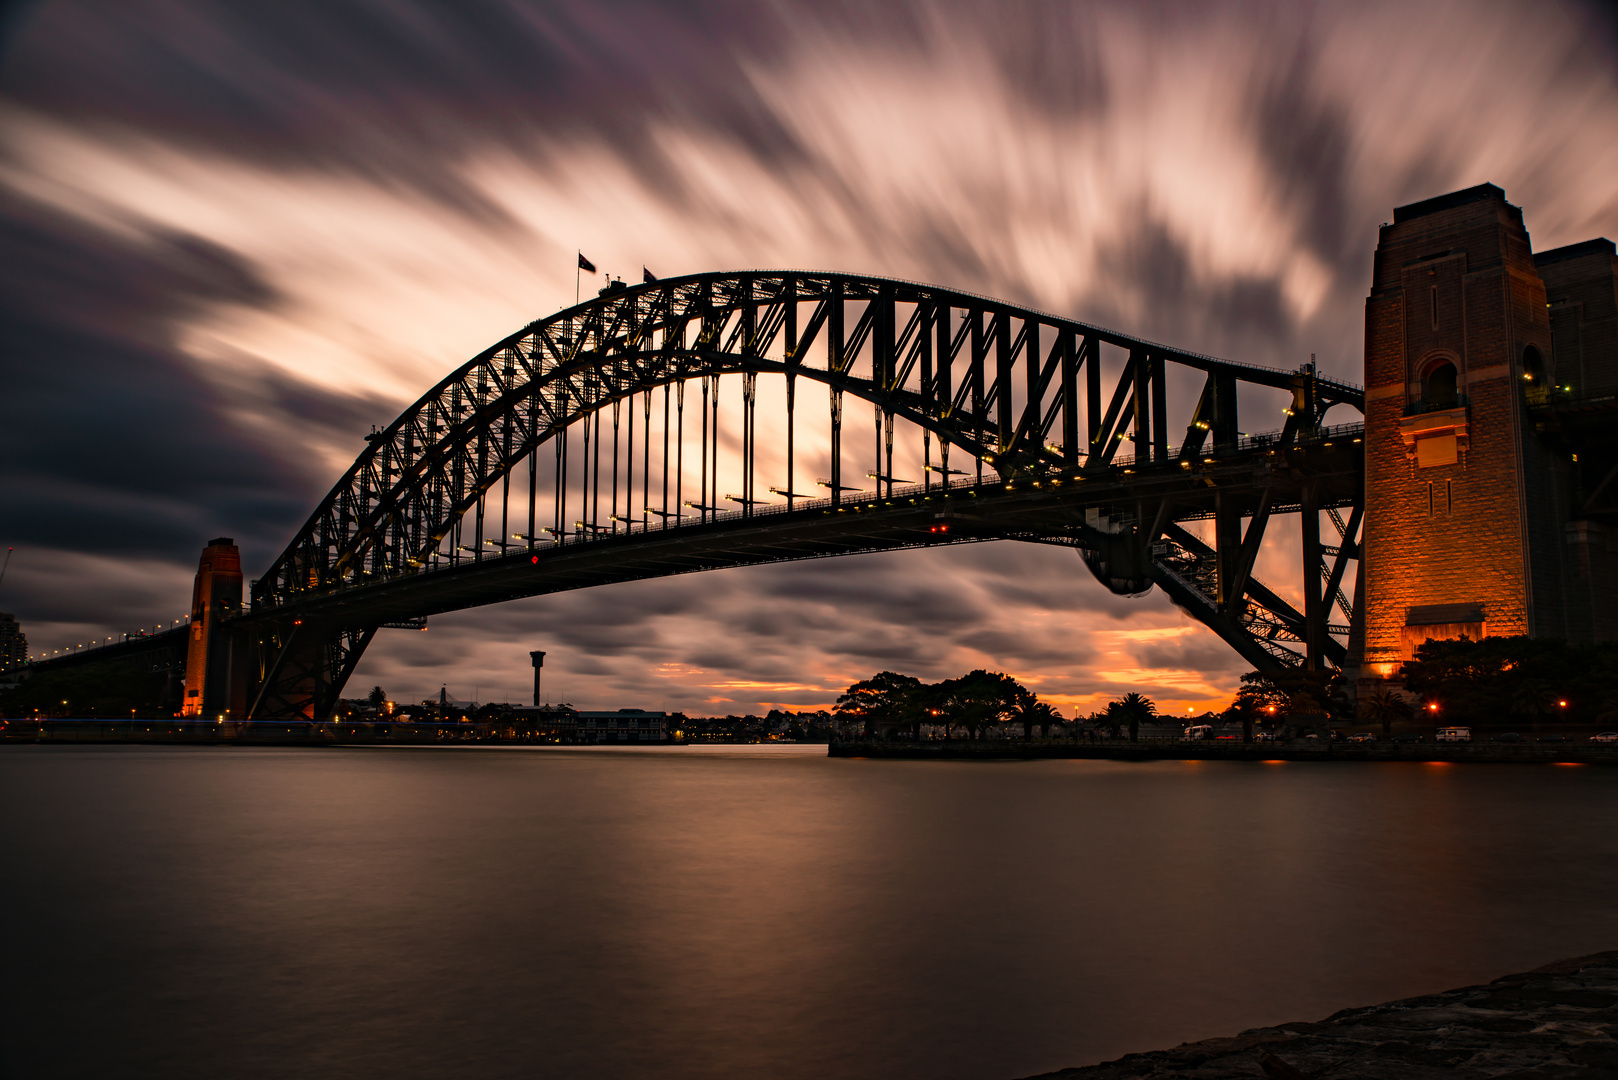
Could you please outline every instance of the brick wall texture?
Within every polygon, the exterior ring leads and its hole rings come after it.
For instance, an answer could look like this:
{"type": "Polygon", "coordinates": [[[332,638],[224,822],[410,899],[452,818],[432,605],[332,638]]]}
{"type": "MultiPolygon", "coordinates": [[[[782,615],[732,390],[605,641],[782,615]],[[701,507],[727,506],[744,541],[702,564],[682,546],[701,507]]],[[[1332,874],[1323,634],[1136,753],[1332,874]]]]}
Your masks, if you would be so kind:
{"type": "MultiPolygon", "coordinates": [[[[1576,640],[1615,636],[1612,585],[1618,582],[1618,558],[1604,526],[1573,522],[1578,479],[1569,452],[1536,434],[1523,375],[1562,378],[1568,356],[1554,373],[1551,311],[1520,209],[1507,203],[1499,189],[1487,186],[1400,209],[1379,236],[1365,323],[1366,443],[1366,513],[1363,562],[1363,658],[1365,676],[1385,675],[1423,638],[1406,627],[1426,621],[1419,609],[1458,605],[1481,605],[1483,634],[1567,637],[1576,640]],[[1423,383],[1435,366],[1453,364],[1460,400],[1450,403],[1423,383]],[[1442,440],[1421,448],[1423,439],[1454,437],[1453,460],[1442,440]]],[[[1577,361],[1587,383],[1618,381],[1618,357],[1605,356],[1605,316],[1599,286],[1580,287],[1584,350],[1577,361]]],[[[1579,270],[1555,263],[1564,277],[1579,270]]]]}

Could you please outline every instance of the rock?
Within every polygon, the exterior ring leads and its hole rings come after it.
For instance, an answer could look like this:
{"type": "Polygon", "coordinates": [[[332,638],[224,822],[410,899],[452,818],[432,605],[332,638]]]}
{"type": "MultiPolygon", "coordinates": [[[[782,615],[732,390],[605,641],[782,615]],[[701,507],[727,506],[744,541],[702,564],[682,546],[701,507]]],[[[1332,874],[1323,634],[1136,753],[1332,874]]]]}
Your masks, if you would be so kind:
{"type": "Polygon", "coordinates": [[[1113,1062],[1061,1070],[1028,1080],[1138,1080],[1268,1078],[1275,1080],[1400,1080],[1550,1077],[1585,1080],[1618,1076],[1618,950],[1560,961],[1524,974],[1505,976],[1492,983],[1339,1012],[1323,1021],[1249,1030],[1238,1036],[1188,1043],[1170,1050],[1128,1055],[1113,1062]]]}

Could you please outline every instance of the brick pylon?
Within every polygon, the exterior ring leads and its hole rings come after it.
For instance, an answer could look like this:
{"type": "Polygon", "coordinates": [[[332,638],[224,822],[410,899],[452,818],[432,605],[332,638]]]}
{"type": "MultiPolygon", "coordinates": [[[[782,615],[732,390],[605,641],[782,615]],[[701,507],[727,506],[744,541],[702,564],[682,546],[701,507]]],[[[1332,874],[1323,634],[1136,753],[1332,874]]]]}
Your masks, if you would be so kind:
{"type": "MultiPolygon", "coordinates": [[[[1618,635],[1602,608],[1612,608],[1618,596],[1602,594],[1618,565],[1606,525],[1587,514],[1589,482],[1578,465],[1580,440],[1561,437],[1554,416],[1588,388],[1618,379],[1618,348],[1586,348],[1577,359],[1554,349],[1549,301],[1519,208],[1508,203],[1501,188],[1486,184],[1395,209],[1393,224],[1382,226],[1366,308],[1365,367],[1367,425],[1361,691],[1393,674],[1425,639],[1523,634],[1584,640],[1618,635]]],[[[1612,305],[1615,260],[1592,260],[1572,277],[1606,277],[1605,298],[1612,305]]]]}

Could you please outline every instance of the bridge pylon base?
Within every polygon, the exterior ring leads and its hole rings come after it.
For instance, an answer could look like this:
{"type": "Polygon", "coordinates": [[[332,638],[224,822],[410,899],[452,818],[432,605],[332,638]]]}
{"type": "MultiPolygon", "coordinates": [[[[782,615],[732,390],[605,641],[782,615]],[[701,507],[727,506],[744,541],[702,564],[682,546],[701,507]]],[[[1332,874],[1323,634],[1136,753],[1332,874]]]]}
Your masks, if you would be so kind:
{"type": "Polygon", "coordinates": [[[377,629],[376,625],[355,627],[322,620],[290,617],[260,626],[246,646],[253,660],[253,676],[246,719],[321,722],[331,717],[337,705],[339,695],[377,629]]]}

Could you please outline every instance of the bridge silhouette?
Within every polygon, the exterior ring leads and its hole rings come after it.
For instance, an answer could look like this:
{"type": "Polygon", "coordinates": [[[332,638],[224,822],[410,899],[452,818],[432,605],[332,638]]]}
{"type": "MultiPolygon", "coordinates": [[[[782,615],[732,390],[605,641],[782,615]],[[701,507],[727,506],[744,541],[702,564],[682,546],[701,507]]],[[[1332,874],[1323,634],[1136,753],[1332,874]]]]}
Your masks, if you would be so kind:
{"type": "Polygon", "coordinates": [[[209,677],[188,673],[189,713],[256,719],[325,719],[376,632],[450,611],[560,591],[706,570],[874,551],[1008,539],[1072,547],[1101,584],[1121,595],[1160,589],[1261,671],[1342,669],[1357,612],[1344,590],[1364,516],[1363,390],[1303,367],[1292,372],[1205,356],[973,294],[897,280],[829,273],[753,271],[697,275],[604,289],[598,297],[527,325],[457,369],[379,432],[252,588],[249,603],[203,595],[190,627],[93,651],[104,656],[206,655],[209,677]],[[1303,596],[1301,610],[1252,573],[1275,517],[1298,514],[1301,555],[1289,593],[1303,596]],[[867,434],[848,438],[853,402],[870,407],[867,434]],[[1264,418],[1285,416],[1279,429],[1247,433],[1264,418]]]}
{"type": "Polygon", "coordinates": [[[1291,372],[1210,357],[974,294],[878,277],[795,271],[713,273],[605,289],[595,298],[525,326],[455,371],[379,432],[243,601],[238,549],[223,538],[204,550],[189,626],[37,664],[51,668],[125,657],[184,674],[186,716],[325,720],[375,633],[440,613],[529,596],[690,572],[855,553],[1008,539],[1070,547],[1106,589],[1135,596],[1157,588],[1263,672],[1343,673],[1357,698],[1400,688],[1400,668],[1428,640],[1524,636],[1582,642],[1618,639],[1618,440],[1618,249],[1605,237],[1534,253],[1521,209],[1488,183],[1398,207],[1380,233],[1366,310],[1365,389],[1320,376],[1312,361],[1291,372]],[[1296,534],[1273,524],[1296,514],[1296,534]]]}

